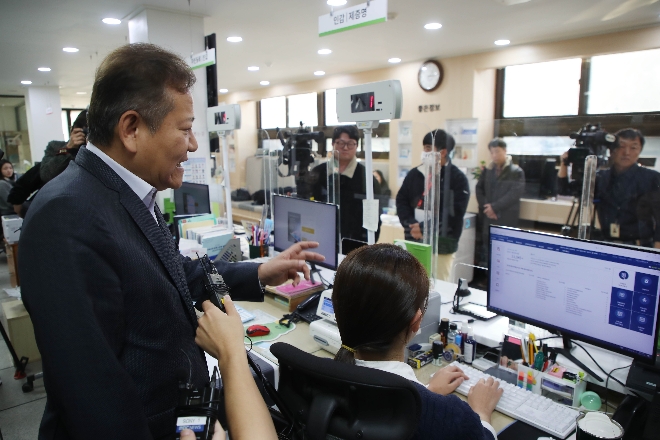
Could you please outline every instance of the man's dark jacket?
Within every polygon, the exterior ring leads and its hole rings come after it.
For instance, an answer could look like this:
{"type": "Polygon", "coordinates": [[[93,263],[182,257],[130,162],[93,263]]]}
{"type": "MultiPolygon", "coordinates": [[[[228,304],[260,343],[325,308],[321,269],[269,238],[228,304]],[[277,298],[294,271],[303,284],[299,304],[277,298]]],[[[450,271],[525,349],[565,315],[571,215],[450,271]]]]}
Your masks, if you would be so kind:
{"type": "MultiPolygon", "coordinates": [[[[463,228],[463,221],[469,200],[470,192],[467,177],[454,165],[449,163],[450,170],[448,228],[448,239],[453,242],[445,246],[439,245],[439,253],[452,253],[456,251],[463,228]]],[[[425,184],[425,176],[417,167],[408,172],[396,197],[397,214],[401,223],[404,228],[406,240],[415,240],[410,233],[410,225],[416,223],[415,210],[419,205],[423,208],[425,184]]],[[[441,189],[441,197],[439,205],[440,223],[442,220],[442,208],[445,195],[441,189]]],[[[444,180],[446,165],[441,170],[441,177],[440,188],[444,188],[444,180]]],[[[423,229],[423,224],[419,226],[423,229]]]]}
{"type": "MultiPolygon", "coordinates": [[[[352,178],[342,174],[339,178],[339,185],[340,227],[341,239],[349,238],[367,243],[368,235],[367,229],[363,228],[363,202],[366,198],[366,182],[365,178],[366,168],[358,162],[352,178]]],[[[328,192],[327,163],[316,166],[311,172],[309,178],[312,189],[313,200],[328,202],[328,193],[333,191],[331,180],[330,184],[331,188],[328,192]]],[[[375,195],[380,191],[377,180],[372,176],[374,192],[375,195]]],[[[379,216],[378,223],[378,228],[375,234],[375,241],[379,237],[381,221],[379,216]]]]}
{"type": "MultiPolygon", "coordinates": [[[[36,197],[24,222],[19,247],[23,301],[31,317],[39,350],[42,356],[47,400],[38,439],[155,439],[174,434],[178,382],[190,380],[194,387],[203,387],[209,380],[204,354],[194,341],[197,320],[192,301],[202,294],[202,270],[198,263],[183,258],[175,249],[160,212],[156,207],[159,224],[129,186],[96,155],[83,148],[66,170],[42,188],[36,197]]],[[[219,268],[236,299],[263,300],[257,277],[257,264],[221,264],[219,268]]]]}
{"type": "Polygon", "coordinates": [[[524,193],[525,189],[525,178],[524,171],[519,166],[512,163],[510,155],[507,159],[498,177],[496,170],[496,165],[492,163],[482,171],[475,190],[480,213],[488,223],[507,226],[516,227],[518,224],[520,212],[520,200],[524,193]],[[490,203],[498,218],[494,221],[487,218],[483,213],[483,206],[490,203]]]}

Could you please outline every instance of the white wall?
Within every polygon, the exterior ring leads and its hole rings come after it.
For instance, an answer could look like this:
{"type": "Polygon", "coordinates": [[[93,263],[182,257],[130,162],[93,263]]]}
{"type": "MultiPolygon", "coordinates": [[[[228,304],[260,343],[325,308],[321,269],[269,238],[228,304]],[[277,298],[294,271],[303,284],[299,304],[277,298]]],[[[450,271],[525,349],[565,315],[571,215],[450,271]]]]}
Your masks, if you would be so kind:
{"type": "Polygon", "coordinates": [[[35,87],[27,87],[26,98],[26,104],[28,129],[30,141],[32,163],[39,161],[43,158],[45,148],[50,141],[55,140],[64,140],[62,131],[60,95],[58,87],[35,87]]]}

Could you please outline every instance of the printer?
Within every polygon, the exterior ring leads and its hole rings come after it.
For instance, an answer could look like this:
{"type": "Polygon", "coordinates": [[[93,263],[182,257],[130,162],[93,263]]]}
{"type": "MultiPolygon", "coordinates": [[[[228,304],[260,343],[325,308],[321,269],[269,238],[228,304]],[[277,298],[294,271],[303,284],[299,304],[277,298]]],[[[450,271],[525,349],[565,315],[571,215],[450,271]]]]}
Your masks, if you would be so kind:
{"type": "MultiPolygon", "coordinates": [[[[332,288],[322,292],[316,312],[322,319],[314,321],[310,324],[310,334],[316,343],[323,349],[334,354],[338,352],[342,344],[334,313],[332,301],[332,288]]],[[[410,343],[419,343],[428,342],[431,335],[438,332],[441,302],[441,297],[439,293],[435,291],[430,291],[427,310],[422,321],[420,330],[410,343]]]]}
{"type": "Polygon", "coordinates": [[[311,323],[309,327],[312,338],[321,348],[331,353],[336,354],[339,350],[341,346],[341,340],[334,313],[332,301],[332,288],[322,292],[319,301],[316,314],[322,318],[311,323]]]}

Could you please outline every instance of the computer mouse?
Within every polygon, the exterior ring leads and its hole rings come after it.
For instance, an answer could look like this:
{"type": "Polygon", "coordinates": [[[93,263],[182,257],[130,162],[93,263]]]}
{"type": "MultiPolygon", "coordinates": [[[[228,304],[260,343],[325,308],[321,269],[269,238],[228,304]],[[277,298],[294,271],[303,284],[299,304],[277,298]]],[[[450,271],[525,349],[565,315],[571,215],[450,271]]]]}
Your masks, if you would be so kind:
{"type": "Polygon", "coordinates": [[[246,331],[247,336],[253,336],[255,337],[268,335],[270,333],[270,329],[267,327],[263,325],[252,325],[247,328],[246,331]]]}

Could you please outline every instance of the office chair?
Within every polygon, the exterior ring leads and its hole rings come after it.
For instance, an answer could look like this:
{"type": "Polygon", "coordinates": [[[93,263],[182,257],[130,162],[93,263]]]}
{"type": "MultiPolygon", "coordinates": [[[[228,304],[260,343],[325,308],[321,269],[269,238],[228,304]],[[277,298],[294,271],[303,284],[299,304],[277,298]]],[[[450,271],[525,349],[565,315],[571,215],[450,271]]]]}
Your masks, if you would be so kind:
{"type": "Polygon", "coordinates": [[[280,363],[278,393],[287,407],[288,412],[294,419],[294,438],[303,438],[313,440],[324,440],[328,438],[371,440],[409,439],[415,432],[421,412],[421,400],[415,385],[408,380],[394,374],[373,369],[340,363],[330,359],[322,358],[304,352],[286,343],[274,343],[270,350],[280,363]]]}

